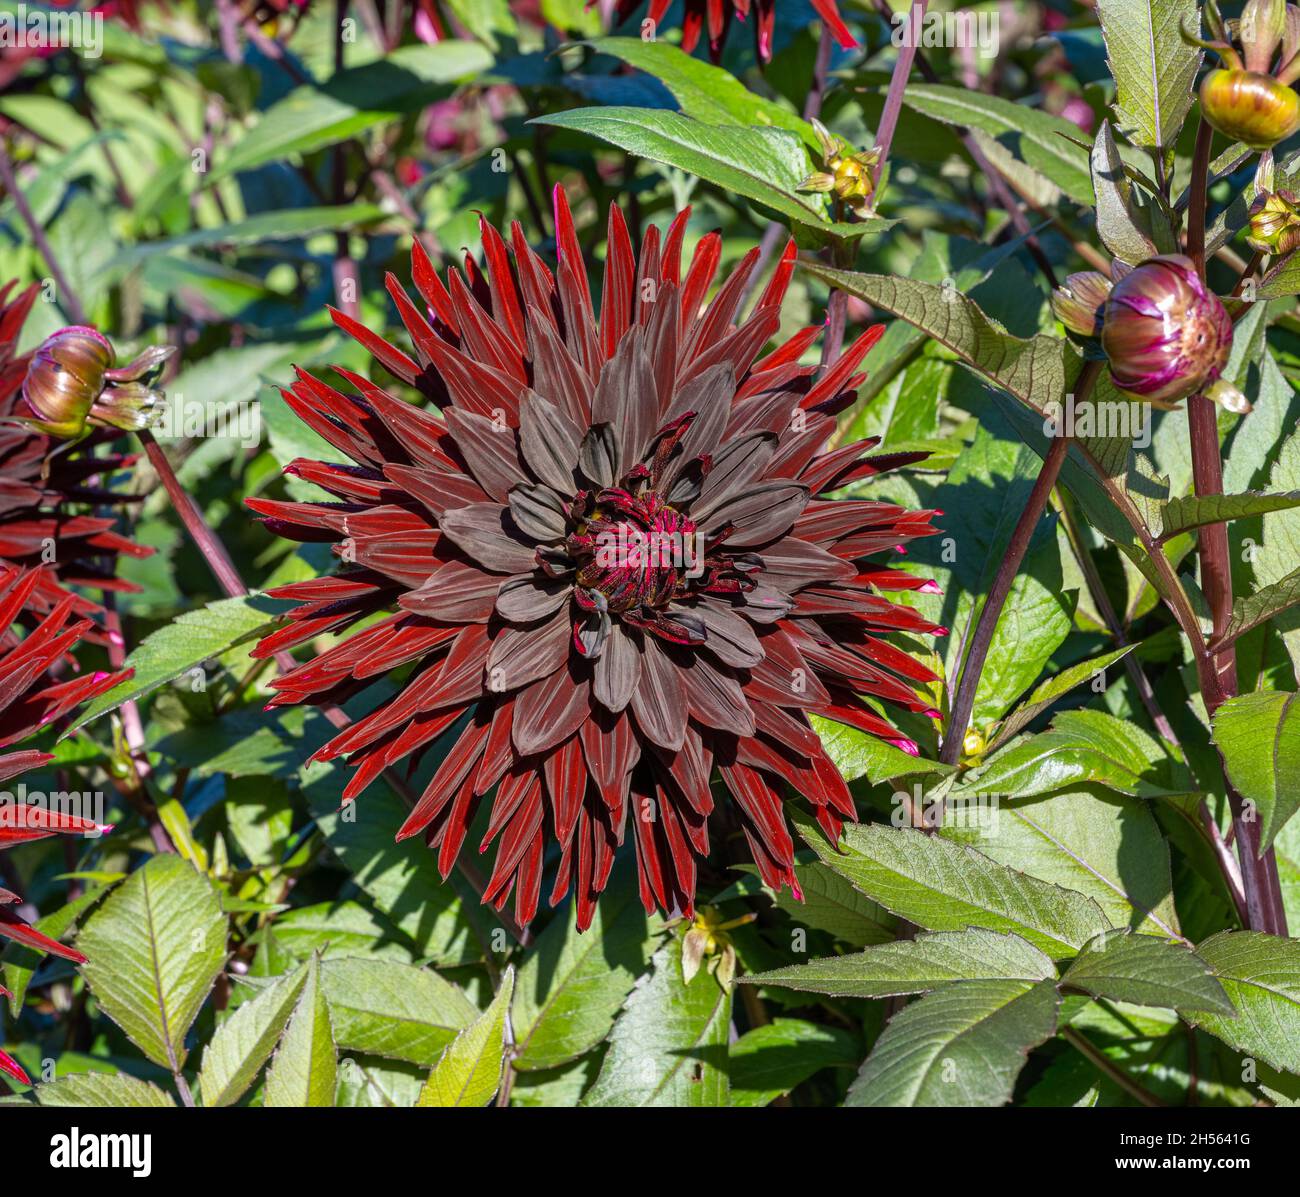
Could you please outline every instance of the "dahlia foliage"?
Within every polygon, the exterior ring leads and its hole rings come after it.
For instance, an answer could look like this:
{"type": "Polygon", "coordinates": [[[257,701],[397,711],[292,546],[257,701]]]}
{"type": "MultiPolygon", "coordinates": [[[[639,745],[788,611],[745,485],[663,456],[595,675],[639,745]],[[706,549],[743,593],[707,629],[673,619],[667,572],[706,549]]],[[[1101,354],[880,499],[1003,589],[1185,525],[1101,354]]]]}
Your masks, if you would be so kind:
{"type": "MultiPolygon", "coordinates": [[[[66,663],[67,654],[92,627],[90,621],[75,618],[75,598],[66,595],[32,631],[20,639],[7,635],[0,642],[0,750],[6,749],[130,676],[130,671],[114,674],[99,672],[59,680],[50,672],[66,663]]],[[[111,829],[81,816],[57,811],[48,806],[6,800],[0,807],[0,849],[62,833],[99,835],[111,829]]],[[[18,895],[0,886],[0,937],[80,964],[85,957],[30,926],[14,909],[21,901],[18,895]]],[[[42,580],[39,571],[0,570],[0,629],[9,630],[33,605],[42,580]]],[[[31,749],[0,754],[0,785],[51,759],[49,754],[31,749]]],[[[27,1085],[30,1081],[14,1059],[0,1050],[0,1071],[27,1085]]]]}
{"type": "Polygon", "coordinates": [[[693,911],[697,859],[710,851],[709,820],[723,792],[766,883],[799,891],[782,803],[787,787],[804,799],[832,838],[855,810],[848,790],[809,722],[816,714],[915,749],[879,712],[881,703],[936,715],[914,687],[934,676],[884,636],[943,631],[882,594],[927,585],[877,560],[896,546],[933,532],[931,517],[880,501],[829,498],[831,492],[924,455],[865,456],[874,440],[822,451],[865,375],[854,373],[881,330],[871,328],[823,372],[800,362],[821,331],[809,326],[767,353],[795,262],[792,242],[749,316],[738,318],[759,251],[751,251],[706,303],[722,252],[716,233],[702,238],[684,272],[680,263],[688,213],[679,214],[663,237],[653,226],[636,254],[620,211],[611,209],[601,307],[595,310],[568,205],[557,188],[558,262],[554,274],[513,226],[512,253],[496,229],[481,224],[486,273],[470,258],[443,283],[416,242],[412,272],[427,318],[390,274],[387,284],[413,342],[414,358],[337,311],[333,319],[430,405],[413,405],[343,368],[348,394],[300,370],[286,401],[354,465],[297,460],[288,471],[329,491],[334,502],[249,501],[279,535],[334,544],[342,572],[273,591],[299,603],[288,624],[257,646],[261,656],[346,630],[380,611],[388,614],[276,680],[273,705],[337,702],[404,668],[400,692],[322,747],[318,759],[347,757],[355,769],[343,797],[352,800],[382,771],[445,739],[449,749],[398,835],[425,834],[444,877],[454,864],[481,800],[496,788],[482,849],[498,844],[485,899],[501,908],[514,890],[517,920],[527,924],[538,907],[547,841],[559,844],[550,902],[575,888],[580,926],[588,926],[620,842],[633,838],[644,906],[693,911]]]}
{"type": "MultiPolygon", "coordinates": [[[[131,592],[139,588],[115,576],[119,557],[146,557],[154,550],[136,544],[116,530],[117,519],[103,511],[126,502],[130,497],[108,489],[104,481],[112,472],[131,466],[134,457],[96,451],[121,433],[111,429],[97,430],[71,446],[46,436],[25,423],[35,415],[21,394],[32,355],[17,355],[16,346],[39,289],[34,284],[10,300],[12,282],[0,290],[0,569],[17,566],[34,570],[22,621],[28,627],[70,598],[76,615],[102,618],[104,608],[85,593],[73,593],[68,587],[131,592]]],[[[101,642],[104,633],[92,627],[87,638],[101,642]]]]}

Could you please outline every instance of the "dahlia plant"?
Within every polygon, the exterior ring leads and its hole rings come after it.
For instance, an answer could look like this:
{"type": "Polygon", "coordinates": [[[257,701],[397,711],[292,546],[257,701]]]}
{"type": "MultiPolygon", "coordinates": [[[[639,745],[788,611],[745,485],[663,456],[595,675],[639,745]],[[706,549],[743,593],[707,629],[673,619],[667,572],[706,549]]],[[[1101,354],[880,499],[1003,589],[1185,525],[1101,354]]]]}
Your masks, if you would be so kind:
{"type": "MultiPolygon", "coordinates": [[[[1011,1155],[935,1113],[921,1169],[1001,1179],[1008,1157],[1028,1173],[1284,1160],[1285,1130],[1256,1108],[1300,1100],[1300,310],[1300,7],[1281,0],[1061,0],[971,5],[820,0],[221,0],[66,6],[59,46],[11,43],[0,11],[0,261],[15,284],[0,294],[0,730],[13,777],[0,779],[0,1105],[50,1106],[51,1135],[1,1135],[3,1180],[107,1151],[86,1107],[248,1106],[872,1106],[875,1141],[892,1147],[889,1107],[1114,1107],[1117,1133],[1018,1136],[1011,1155]],[[95,796],[93,827],[53,813],[65,794],[95,796]]],[[[161,1126],[151,1173],[186,1184],[206,1129],[202,1117],[161,1126]]],[[[252,1112],[231,1147],[282,1148],[282,1118],[252,1112]]],[[[295,1154],[302,1179],[338,1184],[333,1151],[295,1154]]],[[[743,1138],[718,1146],[729,1174],[755,1153],[743,1138]]],[[[391,1146],[377,1115],[366,1146],[391,1146]]]]}
{"type": "Polygon", "coordinates": [[[332,494],[331,503],[249,500],[278,535],[330,543],[348,565],[335,576],[292,583],[270,593],[297,602],[288,626],[261,641],[259,656],[368,624],[274,681],[274,705],[333,702],[406,669],[399,691],[315,752],[316,761],[346,756],[355,771],[342,796],[350,801],[378,775],[453,730],[455,741],[397,835],[425,835],[444,878],[455,863],[482,799],[496,789],[482,852],[500,838],[484,900],[501,907],[514,890],[516,920],[526,926],[538,908],[547,842],[561,849],[549,901],[575,890],[580,930],[588,926],[619,846],[631,832],[644,906],[694,914],[697,856],[707,855],[716,769],[765,883],[799,892],[792,839],[781,807],[786,785],[805,799],[832,840],[855,811],[848,789],[808,721],[814,714],[859,728],[916,752],[870,701],[928,713],[932,704],[915,689],[935,675],[883,637],[896,630],[926,635],[945,630],[883,595],[927,584],[882,562],[896,546],[933,533],[932,512],[830,496],[847,485],[917,459],[916,453],[871,458],[874,438],[823,449],[863,377],[856,369],[883,329],[869,328],[822,374],[799,361],[820,330],[809,326],[768,351],[796,260],[792,241],[751,312],[739,319],[741,297],[758,261],[753,249],[709,297],[722,249],[718,235],[702,237],[684,270],[681,259],[688,208],[661,234],[653,225],[636,253],[620,209],[611,207],[601,305],[597,311],[564,190],[554,191],[558,258],[553,272],[514,224],[510,244],[482,221],[486,276],[470,260],[443,283],[417,242],[411,272],[430,323],[392,274],[387,285],[411,339],[414,357],[335,309],[333,320],[431,405],[417,408],[347,369],[337,372],[356,392],[344,393],[302,370],[285,401],[352,464],[295,460],[286,469],[332,494]]]}

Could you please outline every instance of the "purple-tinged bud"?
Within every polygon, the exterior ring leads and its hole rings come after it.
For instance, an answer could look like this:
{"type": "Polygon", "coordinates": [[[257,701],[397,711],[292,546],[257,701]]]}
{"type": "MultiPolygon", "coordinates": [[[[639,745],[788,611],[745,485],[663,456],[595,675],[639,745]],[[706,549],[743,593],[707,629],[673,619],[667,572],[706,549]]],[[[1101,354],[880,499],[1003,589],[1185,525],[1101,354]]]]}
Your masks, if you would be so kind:
{"type": "Polygon", "coordinates": [[[1116,282],[1105,305],[1101,343],[1109,361],[1111,377],[1116,387],[1139,399],[1161,405],[1173,404],[1215,383],[1226,364],[1232,345],[1233,325],[1219,298],[1209,291],[1189,258],[1181,255],[1166,255],[1146,260],[1116,282]]]}
{"type": "Polygon", "coordinates": [[[147,427],[163,394],[150,385],[174,349],[166,346],[150,348],[126,366],[115,367],[115,353],[109,340],[93,328],[72,325],[49,336],[34,352],[22,389],[23,398],[35,417],[27,422],[51,436],[72,440],[85,434],[88,426],[109,426],[131,431],[147,427]]]}
{"type": "Polygon", "coordinates": [[[1300,245],[1300,195],[1290,190],[1281,190],[1257,198],[1251,210],[1247,241],[1255,250],[1272,255],[1285,255],[1300,245]]]}
{"type": "Polygon", "coordinates": [[[1268,150],[1300,129],[1300,97],[1292,87],[1269,75],[1248,70],[1218,69],[1207,74],[1200,88],[1202,112],[1208,122],[1221,133],[1256,150],[1268,150]]]}

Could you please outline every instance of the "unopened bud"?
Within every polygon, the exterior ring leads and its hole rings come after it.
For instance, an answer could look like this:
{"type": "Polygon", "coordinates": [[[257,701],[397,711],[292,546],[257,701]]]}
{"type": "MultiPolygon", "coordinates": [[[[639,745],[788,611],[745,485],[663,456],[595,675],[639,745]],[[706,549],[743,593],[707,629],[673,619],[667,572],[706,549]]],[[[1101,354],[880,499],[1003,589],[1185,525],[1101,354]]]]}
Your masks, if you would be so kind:
{"type": "Polygon", "coordinates": [[[1146,260],[1115,283],[1105,307],[1101,339],[1114,385],[1138,399],[1157,404],[1173,404],[1217,381],[1231,350],[1233,325],[1222,303],[1206,286],[1189,258],[1181,255],[1166,255],[1146,260]]]}
{"type": "Polygon", "coordinates": [[[114,367],[115,355],[111,342],[96,330],[85,326],[69,326],[49,336],[34,352],[22,389],[23,398],[35,417],[25,421],[48,435],[68,440],[84,435],[88,426],[109,426],[135,431],[148,425],[153,410],[164,396],[150,385],[174,350],[170,347],[152,347],[126,366],[114,367]]]}
{"type": "Polygon", "coordinates": [[[1300,245],[1300,195],[1291,190],[1282,190],[1258,198],[1252,206],[1247,241],[1254,249],[1273,255],[1287,254],[1300,245]]]}

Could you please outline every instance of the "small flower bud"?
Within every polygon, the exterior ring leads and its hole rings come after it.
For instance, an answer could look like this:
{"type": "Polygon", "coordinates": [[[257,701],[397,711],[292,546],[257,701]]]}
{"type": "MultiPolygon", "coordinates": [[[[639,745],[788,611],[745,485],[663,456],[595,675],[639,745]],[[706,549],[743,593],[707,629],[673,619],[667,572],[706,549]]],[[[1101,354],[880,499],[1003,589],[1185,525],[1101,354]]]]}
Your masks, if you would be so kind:
{"type": "Polygon", "coordinates": [[[1190,260],[1183,255],[1165,255],[1145,261],[1123,276],[1114,286],[1105,305],[1101,341],[1115,386],[1139,399],[1158,404],[1173,404],[1217,381],[1231,350],[1233,325],[1219,298],[1209,291],[1190,260]]]}
{"type": "Polygon", "coordinates": [[[94,329],[82,326],[63,328],[49,337],[34,352],[22,389],[24,400],[41,421],[42,429],[53,435],[71,438],[82,434],[90,410],[104,385],[104,374],[114,363],[114,353],[110,342],[94,329]]]}
{"type": "Polygon", "coordinates": [[[1254,249],[1273,255],[1287,254],[1300,245],[1300,195],[1291,190],[1283,190],[1259,197],[1252,206],[1247,241],[1254,249]]]}
{"type": "Polygon", "coordinates": [[[73,325],[53,333],[34,352],[21,392],[34,417],[26,421],[48,435],[71,440],[85,435],[88,425],[137,430],[148,426],[154,409],[164,396],[150,384],[174,350],[166,346],[150,348],[124,367],[115,367],[115,353],[110,342],[94,328],[73,325]]]}
{"type": "Polygon", "coordinates": [[[1100,337],[1104,307],[1112,288],[1112,282],[1099,272],[1090,271],[1068,275],[1064,284],[1052,293],[1053,312],[1066,328],[1080,336],[1100,337]]]}
{"type": "Polygon", "coordinates": [[[1257,150],[1269,149],[1300,129],[1300,98],[1292,87],[1266,74],[1252,71],[1218,69],[1207,74],[1200,88],[1202,112],[1211,125],[1226,136],[1257,150]]]}
{"type": "Polygon", "coordinates": [[[873,170],[879,159],[879,152],[875,150],[853,153],[815,118],[812,122],[823,150],[824,170],[809,175],[800,185],[799,191],[826,193],[832,193],[861,219],[874,215],[873,201],[875,186],[873,170]]]}

